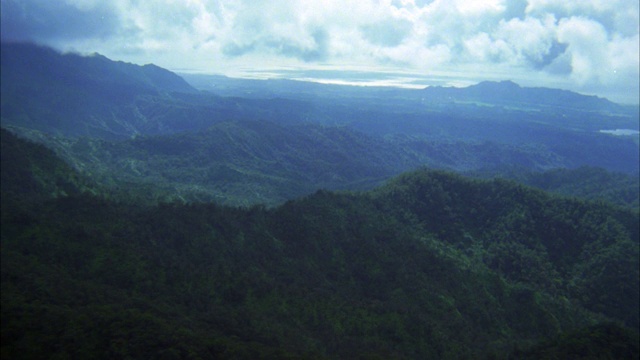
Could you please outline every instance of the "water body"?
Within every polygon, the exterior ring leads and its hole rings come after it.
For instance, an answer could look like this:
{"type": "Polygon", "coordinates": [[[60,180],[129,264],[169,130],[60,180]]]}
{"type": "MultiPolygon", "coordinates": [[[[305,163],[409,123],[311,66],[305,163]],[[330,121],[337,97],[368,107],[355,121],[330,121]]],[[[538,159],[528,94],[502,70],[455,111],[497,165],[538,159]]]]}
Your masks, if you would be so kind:
{"type": "Polygon", "coordinates": [[[600,133],[604,133],[617,136],[628,136],[639,135],[640,131],[629,129],[616,129],[614,130],[600,130],[600,133]]]}

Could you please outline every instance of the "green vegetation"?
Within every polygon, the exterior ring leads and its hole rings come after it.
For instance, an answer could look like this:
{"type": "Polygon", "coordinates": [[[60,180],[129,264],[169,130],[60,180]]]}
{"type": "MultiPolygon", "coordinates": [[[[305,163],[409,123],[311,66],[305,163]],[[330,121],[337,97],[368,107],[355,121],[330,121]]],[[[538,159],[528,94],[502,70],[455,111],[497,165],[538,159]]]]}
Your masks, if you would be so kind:
{"type": "Polygon", "coordinates": [[[526,350],[516,350],[512,355],[513,358],[526,360],[549,359],[561,360],[566,359],[637,359],[640,355],[640,348],[638,334],[627,330],[622,329],[614,324],[608,323],[603,323],[563,335],[557,338],[543,343],[526,350]]]}
{"type": "MultiPolygon", "coordinates": [[[[321,191],[271,209],[262,207],[236,208],[207,204],[164,203],[152,206],[109,200],[86,192],[29,202],[10,194],[17,188],[10,177],[2,185],[1,262],[2,358],[38,358],[45,354],[52,358],[290,358],[505,358],[510,354],[568,353],[567,347],[582,341],[567,332],[599,334],[597,324],[606,322],[606,340],[612,346],[594,345],[588,350],[601,355],[632,351],[638,326],[638,212],[604,204],[561,198],[504,180],[472,180],[448,173],[423,170],[406,174],[373,191],[358,194],[321,191]]],[[[36,190],[46,188],[53,180],[42,178],[36,190]]],[[[39,146],[17,141],[15,148],[39,146]]],[[[75,173],[52,159],[51,165],[75,173]]],[[[22,152],[36,155],[35,148],[22,152]]]]}
{"type": "Polygon", "coordinates": [[[220,95],[196,91],[176,75],[156,67],[113,62],[101,56],[81,57],[23,44],[2,44],[0,267],[1,358],[14,359],[212,359],[388,359],[637,358],[640,322],[638,176],[638,140],[599,133],[600,129],[637,127],[637,110],[568,92],[520,88],[512,83],[484,83],[471,88],[418,90],[341,88],[295,82],[263,82],[263,89],[226,87],[220,95]],[[491,178],[483,180],[454,174],[453,170],[491,178]],[[486,97],[501,94],[500,101],[486,97]]]}
{"type": "Polygon", "coordinates": [[[497,177],[509,179],[547,191],[567,196],[572,196],[584,199],[610,202],[622,206],[631,207],[636,209],[640,208],[640,178],[637,174],[633,175],[609,172],[601,168],[583,167],[572,169],[561,168],[549,170],[544,172],[533,172],[522,167],[492,169],[488,171],[475,171],[466,173],[470,176],[482,178],[493,178],[497,177]]]}
{"type": "Polygon", "coordinates": [[[85,176],[113,192],[138,197],[147,202],[168,201],[206,202],[213,201],[220,204],[248,206],[256,204],[276,205],[322,188],[333,190],[368,190],[401,173],[427,164],[430,168],[466,171],[491,167],[484,172],[470,171],[475,176],[501,176],[557,193],[591,199],[600,199],[632,207],[638,207],[638,177],[622,173],[612,174],[600,168],[538,172],[532,170],[563,167],[563,160],[538,148],[489,143],[438,143],[398,136],[380,140],[345,127],[320,126],[311,124],[285,126],[266,121],[239,120],[218,123],[201,132],[159,136],[141,136],[131,140],[111,141],[84,138],[72,139],[45,135],[35,131],[18,131],[21,135],[47,145],[85,176]]]}
{"type": "Polygon", "coordinates": [[[0,141],[1,147],[0,151],[1,179],[3,196],[20,197],[23,201],[32,200],[41,200],[45,198],[80,194],[91,189],[91,181],[78,174],[66,163],[60,160],[51,150],[40,144],[32,143],[18,138],[10,132],[4,129],[0,129],[1,136],[0,141]]]}

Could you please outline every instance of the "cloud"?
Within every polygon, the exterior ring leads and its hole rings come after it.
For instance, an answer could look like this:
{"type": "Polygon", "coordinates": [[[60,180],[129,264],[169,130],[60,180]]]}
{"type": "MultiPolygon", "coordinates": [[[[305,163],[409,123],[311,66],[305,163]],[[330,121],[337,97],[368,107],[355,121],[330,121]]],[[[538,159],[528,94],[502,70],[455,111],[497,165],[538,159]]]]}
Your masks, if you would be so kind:
{"type": "Polygon", "coordinates": [[[163,67],[218,72],[243,68],[332,66],[342,68],[415,71],[420,73],[469,71],[479,78],[493,73],[517,79],[530,79],[531,83],[552,80],[574,90],[610,91],[616,87],[635,90],[638,77],[638,47],[639,7],[637,1],[623,0],[283,0],[276,1],[252,0],[144,0],[0,0],[2,5],[2,40],[32,40],[67,50],[98,52],[115,59],[143,63],[153,62],[163,67]]]}
{"type": "Polygon", "coordinates": [[[558,28],[558,41],[568,44],[567,51],[572,70],[570,75],[581,85],[588,85],[601,84],[607,86],[622,82],[629,82],[628,86],[633,87],[630,82],[637,83],[639,74],[638,67],[639,42],[638,33],[633,37],[625,37],[618,34],[611,34],[599,23],[593,20],[581,17],[571,17],[560,22],[558,28]]]}
{"type": "Polygon", "coordinates": [[[562,43],[567,44],[571,60],[572,76],[576,78],[580,83],[584,83],[588,81],[597,81],[601,71],[600,69],[608,67],[607,51],[608,43],[608,35],[603,26],[599,23],[589,19],[578,17],[574,17],[560,21],[558,28],[558,40],[562,43]]]}
{"type": "Polygon", "coordinates": [[[311,62],[326,59],[328,47],[328,35],[323,29],[316,29],[309,32],[306,37],[294,36],[281,36],[273,34],[262,35],[250,40],[250,43],[240,44],[234,42],[226,43],[222,49],[223,54],[232,57],[236,57],[254,53],[262,53],[267,52],[271,54],[280,55],[299,59],[305,62],[311,62]]]}
{"type": "Polygon", "coordinates": [[[361,30],[365,39],[375,45],[379,45],[385,47],[394,47],[400,45],[404,39],[408,37],[412,30],[412,23],[405,19],[395,20],[388,19],[371,24],[365,25],[361,27],[361,30]]]}
{"type": "Polygon", "coordinates": [[[529,65],[537,69],[541,69],[548,65],[565,51],[566,45],[560,43],[557,39],[556,22],[554,16],[548,15],[543,18],[538,18],[512,19],[508,21],[501,21],[500,25],[495,34],[497,38],[502,39],[508,44],[512,52],[509,58],[512,62],[529,65]]]}
{"type": "Polygon", "coordinates": [[[92,38],[105,39],[113,36],[122,29],[117,9],[111,6],[109,2],[82,3],[78,2],[58,2],[43,0],[20,1],[16,0],[2,0],[1,7],[1,32],[3,40],[23,41],[32,40],[43,42],[68,38],[92,38]]]}

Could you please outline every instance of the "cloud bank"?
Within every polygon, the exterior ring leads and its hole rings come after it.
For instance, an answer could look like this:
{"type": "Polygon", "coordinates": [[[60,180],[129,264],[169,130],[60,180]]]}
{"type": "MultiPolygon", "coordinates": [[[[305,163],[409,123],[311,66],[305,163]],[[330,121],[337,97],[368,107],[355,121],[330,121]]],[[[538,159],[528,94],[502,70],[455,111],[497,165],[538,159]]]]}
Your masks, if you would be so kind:
{"type": "Polygon", "coordinates": [[[110,0],[1,0],[1,32],[3,41],[34,41],[66,50],[101,53],[111,58],[139,63],[153,63],[172,69],[234,74],[247,70],[265,70],[283,68],[319,68],[413,72],[417,74],[446,74],[478,79],[513,79],[525,85],[561,87],[608,97],[620,101],[638,103],[639,89],[639,6],[636,0],[356,0],[218,0],[110,0]]]}

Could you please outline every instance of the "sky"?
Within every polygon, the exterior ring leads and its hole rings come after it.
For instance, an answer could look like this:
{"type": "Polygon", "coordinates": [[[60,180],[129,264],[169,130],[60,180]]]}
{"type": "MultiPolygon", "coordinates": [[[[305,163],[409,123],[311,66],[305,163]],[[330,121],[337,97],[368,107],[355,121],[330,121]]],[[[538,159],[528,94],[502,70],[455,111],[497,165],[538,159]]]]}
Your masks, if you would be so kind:
{"type": "Polygon", "coordinates": [[[1,0],[1,37],[3,41],[30,41],[67,51],[102,54],[112,59],[140,64],[152,63],[177,72],[196,72],[245,77],[280,77],[295,74],[302,78],[349,83],[365,83],[410,86],[437,85],[463,86],[486,80],[512,80],[524,86],[539,86],[561,88],[604,97],[623,103],[639,103],[640,73],[639,4],[636,0],[266,0],[1,0]]]}

